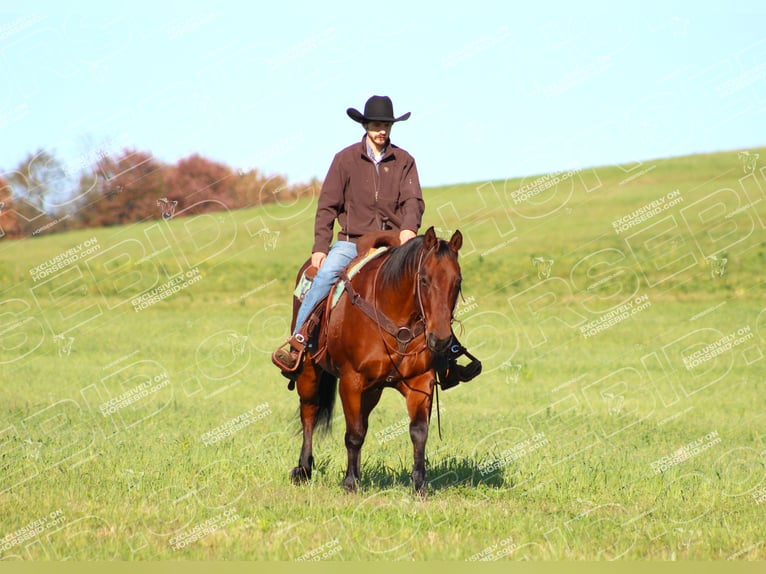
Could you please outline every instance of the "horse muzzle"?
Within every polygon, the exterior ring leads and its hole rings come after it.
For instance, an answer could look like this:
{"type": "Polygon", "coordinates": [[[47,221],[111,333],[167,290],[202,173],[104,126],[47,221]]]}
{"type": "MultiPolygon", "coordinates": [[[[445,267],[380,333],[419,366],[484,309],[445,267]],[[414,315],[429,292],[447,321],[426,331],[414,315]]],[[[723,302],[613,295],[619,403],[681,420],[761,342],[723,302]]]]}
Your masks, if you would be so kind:
{"type": "Polygon", "coordinates": [[[427,347],[432,353],[439,354],[443,354],[447,352],[450,346],[452,339],[452,334],[445,338],[439,338],[434,332],[428,332],[426,339],[427,347]]]}

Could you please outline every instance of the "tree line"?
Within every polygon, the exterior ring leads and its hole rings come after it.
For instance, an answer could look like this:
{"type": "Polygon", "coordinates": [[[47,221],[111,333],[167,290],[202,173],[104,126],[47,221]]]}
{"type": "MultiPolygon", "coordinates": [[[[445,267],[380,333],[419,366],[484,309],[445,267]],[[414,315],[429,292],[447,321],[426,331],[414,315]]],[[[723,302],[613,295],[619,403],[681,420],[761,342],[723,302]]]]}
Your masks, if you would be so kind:
{"type": "Polygon", "coordinates": [[[74,229],[117,225],[153,219],[169,218],[183,211],[184,215],[227,209],[237,209],[274,202],[288,202],[318,191],[321,184],[316,179],[308,183],[290,185],[283,176],[268,176],[256,170],[236,170],[225,164],[194,154],[173,164],[162,163],[149,152],[130,149],[124,149],[116,155],[101,154],[86,165],[68,166],[46,149],[31,153],[12,170],[0,172],[0,238],[10,239],[32,237],[74,229]]]}

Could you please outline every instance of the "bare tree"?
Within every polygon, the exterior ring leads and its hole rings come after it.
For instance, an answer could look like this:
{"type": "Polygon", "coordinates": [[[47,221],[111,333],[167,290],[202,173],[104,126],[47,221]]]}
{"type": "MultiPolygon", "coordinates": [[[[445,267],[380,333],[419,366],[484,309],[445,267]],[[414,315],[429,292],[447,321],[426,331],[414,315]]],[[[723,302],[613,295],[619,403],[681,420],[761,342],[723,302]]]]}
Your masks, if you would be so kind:
{"type": "Polygon", "coordinates": [[[26,200],[32,206],[43,212],[49,211],[47,202],[53,197],[59,196],[66,191],[67,180],[65,171],[60,161],[50,152],[42,149],[29,155],[18,164],[17,168],[4,174],[17,198],[26,200]]]}

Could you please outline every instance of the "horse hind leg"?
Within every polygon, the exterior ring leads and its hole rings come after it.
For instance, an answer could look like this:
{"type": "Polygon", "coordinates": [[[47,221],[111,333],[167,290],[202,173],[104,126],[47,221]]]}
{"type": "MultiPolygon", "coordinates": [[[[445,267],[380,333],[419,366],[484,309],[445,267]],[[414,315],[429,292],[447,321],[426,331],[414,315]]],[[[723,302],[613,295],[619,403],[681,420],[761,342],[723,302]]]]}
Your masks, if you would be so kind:
{"type": "Polygon", "coordinates": [[[304,483],[311,479],[313,464],[313,435],[320,409],[319,390],[320,376],[307,356],[303,369],[296,382],[297,391],[300,399],[300,414],[303,438],[298,464],[290,471],[290,477],[293,483],[298,484],[304,483]]]}
{"type": "Polygon", "coordinates": [[[313,434],[318,406],[314,405],[310,403],[301,401],[300,413],[303,430],[303,438],[301,450],[297,466],[292,469],[290,473],[291,481],[295,484],[305,483],[311,479],[313,464],[314,466],[313,452],[313,434]]]}
{"type": "Polygon", "coordinates": [[[300,412],[303,434],[303,440],[298,465],[291,470],[290,476],[292,481],[297,484],[307,482],[311,477],[314,463],[313,454],[313,434],[319,422],[320,430],[326,430],[330,427],[335,400],[337,384],[337,378],[315,366],[311,357],[307,355],[303,370],[297,380],[297,390],[300,400],[300,412]]]}

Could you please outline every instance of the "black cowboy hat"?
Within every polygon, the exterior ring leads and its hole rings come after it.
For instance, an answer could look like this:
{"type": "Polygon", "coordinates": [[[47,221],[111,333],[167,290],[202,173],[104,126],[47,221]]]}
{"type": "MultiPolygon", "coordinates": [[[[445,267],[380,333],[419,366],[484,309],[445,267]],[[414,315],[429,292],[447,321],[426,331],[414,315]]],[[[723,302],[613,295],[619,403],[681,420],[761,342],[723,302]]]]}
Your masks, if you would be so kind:
{"type": "Polygon", "coordinates": [[[394,117],[392,100],[389,97],[373,95],[366,102],[363,114],[354,108],[348,108],[347,113],[350,118],[359,123],[368,123],[372,121],[390,122],[405,121],[411,116],[410,111],[397,118],[394,117]]]}

